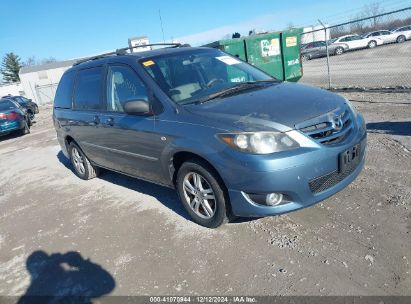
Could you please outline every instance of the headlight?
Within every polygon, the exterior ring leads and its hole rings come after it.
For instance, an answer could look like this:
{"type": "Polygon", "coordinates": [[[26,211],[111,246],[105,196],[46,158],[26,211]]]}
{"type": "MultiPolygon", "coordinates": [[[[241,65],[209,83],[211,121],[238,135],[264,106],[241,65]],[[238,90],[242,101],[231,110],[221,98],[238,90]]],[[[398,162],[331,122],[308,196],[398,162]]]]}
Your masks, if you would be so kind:
{"type": "Polygon", "coordinates": [[[284,133],[276,132],[260,132],[250,133],[246,133],[226,134],[219,134],[219,136],[223,142],[236,149],[245,152],[259,154],[266,154],[294,149],[299,147],[299,144],[290,137],[284,133]]]}

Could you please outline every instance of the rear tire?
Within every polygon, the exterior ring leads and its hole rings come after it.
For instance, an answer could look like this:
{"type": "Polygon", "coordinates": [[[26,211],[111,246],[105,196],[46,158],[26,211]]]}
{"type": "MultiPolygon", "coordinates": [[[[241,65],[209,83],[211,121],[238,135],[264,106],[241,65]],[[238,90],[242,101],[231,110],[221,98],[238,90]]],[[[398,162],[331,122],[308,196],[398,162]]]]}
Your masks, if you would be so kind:
{"type": "Polygon", "coordinates": [[[335,55],[340,55],[344,53],[344,48],[342,47],[337,47],[335,50],[335,55]]]}
{"type": "Polygon", "coordinates": [[[184,207],[196,223],[207,228],[215,228],[228,221],[227,210],[227,203],[225,194],[219,178],[211,167],[207,163],[197,160],[191,160],[182,164],[177,174],[176,182],[176,186],[179,197],[184,207]]]}
{"type": "Polygon", "coordinates": [[[30,134],[30,125],[28,121],[28,118],[27,118],[24,123],[24,127],[23,128],[19,130],[20,135],[23,136],[27,134],[30,134]]]}
{"type": "Polygon", "coordinates": [[[27,113],[29,117],[30,121],[33,121],[35,116],[33,112],[31,110],[27,112],[27,113]]]}
{"type": "Polygon", "coordinates": [[[373,40],[368,43],[368,48],[375,48],[377,46],[377,42],[373,40]]]}
{"type": "Polygon", "coordinates": [[[397,37],[396,42],[399,43],[403,43],[406,39],[407,38],[403,35],[401,35],[397,37]]]}
{"type": "Polygon", "coordinates": [[[92,165],[90,161],[83,152],[78,146],[78,145],[73,142],[69,144],[69,150],[70,160],[73,167],[74,173],[80,178],[84,180],[88,180],[96,177],[99,172],[99,168],[92,165]]]}

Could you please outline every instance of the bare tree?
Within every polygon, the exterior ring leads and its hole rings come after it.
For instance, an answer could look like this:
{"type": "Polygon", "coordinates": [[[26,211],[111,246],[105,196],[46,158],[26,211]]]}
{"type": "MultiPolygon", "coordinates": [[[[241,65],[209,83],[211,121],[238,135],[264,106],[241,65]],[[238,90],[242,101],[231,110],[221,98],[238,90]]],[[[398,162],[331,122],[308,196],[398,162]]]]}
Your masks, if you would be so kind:
{"type": "Polygon", "coordinates": [[[40,64],[46,64],[58,61],[53,57],[47,57],[49,58],[45,58],[40,61],[40,64]]]}
{"type": "Polygon", "coordinates": [[[286,30],[290,30],[295,28],[294,24],[291,22],[289,22],[286,28],[288,29],[286,30]]]}
{"type": "Polygon", "coordinates": [[[382,17],[375,17],[378,15],[383,13],[385,11],[380,7],[380,3],[376,2],[374,2],[364,6],[363,12],[365,17],[372,17],[370,20],[371,26],[374,30],[377,29],[378,23],[380,22],[381,18],[382,17]]]}
{"type": "Polygon", "coordinates": [[[337,26],[330,28],[330,37],[333,38],[341,36],[345,34],[346,33],[346,29],[345,31],[344,26],[337,26]]]}
{"type": "Polygon", "coordinates": [[[363,11],[362,13],[358,13],[353,19],[352,17],[352,22],[350,25],[350,32],[356,33],[360,33],[364,32],[365,25],[366,21],[364,20],[360,20],[366,17],[363,11]]]}
{"type": "Polygon", "coordinates": [[[35,56],[31,56],[27,58],[22,64],[24,66],[32,66],[36,65],[37,60],[36,60],[35,56]]]}

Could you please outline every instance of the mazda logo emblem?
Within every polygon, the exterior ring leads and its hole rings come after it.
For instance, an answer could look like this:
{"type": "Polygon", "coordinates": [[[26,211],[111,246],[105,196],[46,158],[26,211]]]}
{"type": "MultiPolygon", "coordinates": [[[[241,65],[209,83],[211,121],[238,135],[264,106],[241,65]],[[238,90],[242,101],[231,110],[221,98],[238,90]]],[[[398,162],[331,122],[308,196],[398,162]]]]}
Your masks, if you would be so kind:
{"type": "Polygon", "coordinates": [[[332,125],[333,123],[333,128],[337,131],[341,130],[343,126],[342,115],[337,115],[333,118],[332,125]]]}

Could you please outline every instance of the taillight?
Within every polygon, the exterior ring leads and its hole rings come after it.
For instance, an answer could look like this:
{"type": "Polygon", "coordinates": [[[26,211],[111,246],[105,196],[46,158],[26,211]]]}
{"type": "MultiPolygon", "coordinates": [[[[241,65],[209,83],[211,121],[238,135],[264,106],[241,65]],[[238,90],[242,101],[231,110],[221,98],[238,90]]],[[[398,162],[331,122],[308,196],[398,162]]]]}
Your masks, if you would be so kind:
{"type": "Polygon", "coordinates": [[[13,121],[19,118],[20,116],[19,114],[15,112],[10,112],[12,113],[7,114],[7,119],[11,121],[13,121]]]}
{"type": "Polygon", "coordinates": [[[7,119],[7,115],[3,113],[0,113],[0,120],[2,120],[7,119]]]}

